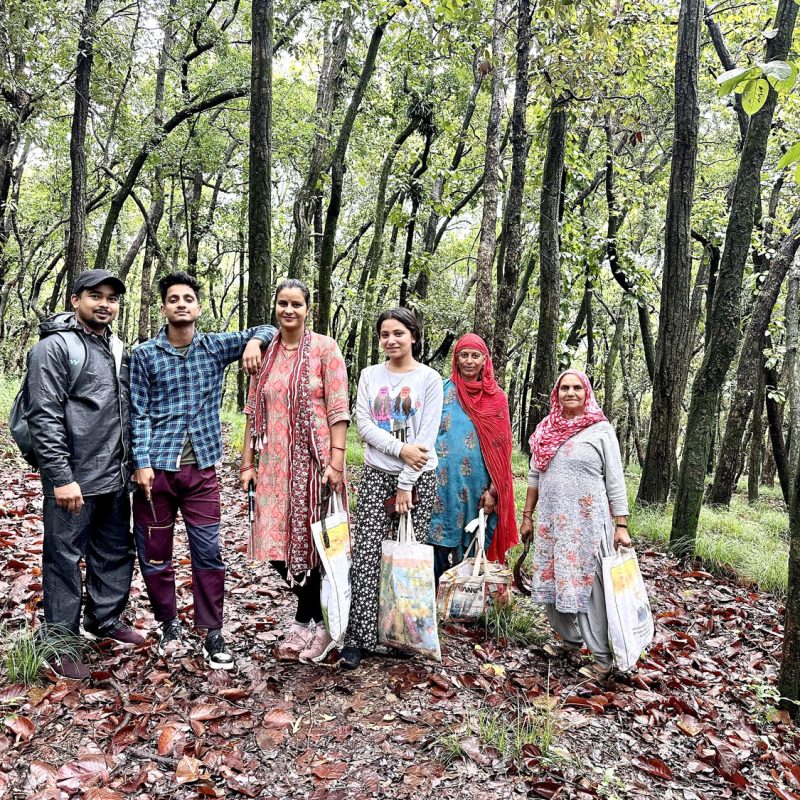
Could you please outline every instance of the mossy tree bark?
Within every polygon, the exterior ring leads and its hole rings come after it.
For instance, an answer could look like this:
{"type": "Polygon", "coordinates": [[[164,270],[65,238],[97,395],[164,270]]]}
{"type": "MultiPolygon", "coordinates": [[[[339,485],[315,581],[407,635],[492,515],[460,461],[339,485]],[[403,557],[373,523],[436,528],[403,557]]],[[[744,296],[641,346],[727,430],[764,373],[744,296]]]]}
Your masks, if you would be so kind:
{"type": "Polygon", "coordinates": [[[501,130],[505,91],[504,82],[504,54],[506,23],[503,12],[503,0],[494,0],[493,13],[492,58],[492,94],[487,127],[483,190],[483,208],[476,264],[477,278],[473,330],[483,338],[491,350],[493,330],[492,323],[493,266],[496,254],[498,189],[500,177],[500,152],[501,130]]]}
{"type": "Polygon", "coordinates": [[[263,324],[270,319],[272,272],[271,249],[271,151],[273,12],[272,0],[253,0],[252,17],[252,44],[249,162],[248,228],[248,250],[249,256],[247,321],[249,326],[263,324]]]}
{"type": "MultiPolygon", "coordinates": [[[[756,204],[759,198],[761,170],[764,160],[777,98],[776,91],[770,86],[768,96],[763,106],[751,119],[741,154],[715,291],[710,321],[710,340],[693,385],[688,421],[686,427],[687,433],[676,493],[670,540],[671,549],[678,554],[693,554],[703,493],[704,479],[721,389],[738,346],[743,273],[751,243],[756,204]]],[[[766,61],[786,59],[799,7],[793,0],[780,0],[776,14],[775,27],[777,34],[766,44],[766,61]]]]}
{"type": "Polygon", "coordinates": [[[761,291],[756,301],[740,352],[736,380],[736,387],[729,411],[726,428],[718,454],[714,480],[708,496],[708,503],[729,506],[735,485],[735,470],[745,428],[762,376],[761,366],[765,344],[765,337],[776,301],[800,244],[800,219],[782,241],[776,253],[771,260],[769,269],[761,286],[761,291]]]}
{"type": "Polygon", "coordinates": [[[526,114],[529,89],[529,58],[531,42],[531,0],[519,0],[517,11],[516,78],[511,124],[512,164],[502,232],[502,245],[504,252],[502,271],[498,266],[498,285],[493,347],[495,375],[499,385],[504,386],[509,336],[511,331],[510,316],[516,293],[522,252],[522,240],[521,219],[530,139],[526,125],[526,114]]]}
{"type": "Polygon", "coordinates": [[[543,170],[540,209],[540,232],[539,317],[536,341],[536,350],[527,423],[527,434],[524,438],[523,447],[527,450],[527,438],[549,411],[549,397],[558,373],[557,343],[558,339],[561,292],[560,213],[567,129],[567,106],[564,98],[555,98],[551,107],[545,160],[543,170]]]}
{"type": "Polygon", "coordinates": [[[696,167],[699,118],[698,83],[701,16],[704,4],[701,0],[682,0],[678,25],[678,38],[675,68],[675,96],[674,107],[675,129],[665,229],[664,271],[661,281],[661,297],[652,391],[652,415],[645,460],[637,500],[641,504],[663,504],[667,501],[672,481],[671,466],[675,459],[680,428],[683,398],[688,377],[690,359],[687,355],[690,341],[690,301],[692,266],[691,224],[696,167]]]}
{"type": "Polygon", "coordinates": [[[85,0],[81,21],[76,58],[74,102],[70,139],[70,154],[71,176],[69,230],[65,257],[66,273],[65,308],[71,309],[70,298],[74,282],[78,275],[86,266],[86,202],[87,160],[85,142],[90,100],[91,77],[94,53],[94,28],[100,0],[85,0]]]}

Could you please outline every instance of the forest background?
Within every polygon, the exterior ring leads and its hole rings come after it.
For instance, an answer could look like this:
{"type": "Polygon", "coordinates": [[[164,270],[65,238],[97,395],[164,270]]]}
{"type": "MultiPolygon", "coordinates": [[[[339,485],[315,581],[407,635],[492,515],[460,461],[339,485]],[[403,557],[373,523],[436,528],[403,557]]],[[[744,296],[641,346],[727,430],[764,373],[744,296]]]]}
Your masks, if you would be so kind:
{"type": "MultiPolygon", "coordinates": [[[[795,1],[749,2],[554,0],[402,0],[356,3],[345,0],[159,0],[5,1],[0,10],[0,353],[4,395],[13,396],[41,319],[64,307],[74,278],[83,268],[109,267],[129,286],[117,330],[131,346],[160,328],[156,280],[167,271],[186,268],[203,282],[206,330],[238,329],[269,319],[273,287],[285,276],[303,277],[314,289],[314,329],[337,338],[355,386],[359,370],[379,358],[373,322],[379,309],[398,304],[412,308],[425,323],[424,360],[446,373],[456,336],[475,329],[490,343],[499,380],[508,393],[516,440],[524,453],[559,370],[571,365],[586,370],[619,437],[640,525],[681,557],[699,553],[787,599],[781,693],[787,699],[800,697],[800,435],[800,366],[796,355],[800,306],[800,96],[795,1]]],[[[226,404],[241,407],[243,384],[231,375],[226,404]]]]}

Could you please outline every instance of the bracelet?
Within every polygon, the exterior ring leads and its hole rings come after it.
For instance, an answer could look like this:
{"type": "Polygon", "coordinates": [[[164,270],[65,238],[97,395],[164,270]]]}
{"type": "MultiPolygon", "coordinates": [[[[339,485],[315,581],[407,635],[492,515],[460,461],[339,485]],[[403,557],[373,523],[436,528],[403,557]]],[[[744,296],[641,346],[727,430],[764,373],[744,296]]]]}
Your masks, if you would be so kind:
{"type": "Polygon", "coordinates": [[[628,529],[628,525],[627,524],[617,523],[616,526],[618,528],[628,529]]]}
{"type": "Polygon", "coordinates": [[[329,463],[329,467],[335,470],[336,472],[344,474],[344,468],[340,469],[336,467],[331,463],[329,463]]]}
{"type": "Polygon", "coordinates": [[[241,474],[255,467],[254,463],[251,464],[246,466],[242,466],[240,469],[240,474],[241,474]]]}
{"type": "Polygon", "coordinates": [[[523,511],[522,514],[523,518],[527,517],[532,519],[532,516],[533,512],[523,511]]]}
{"type": "Polygon", "coordinates": [[[330,449],[333,450],[338,450],[342,452],[346,452],[346,448],[341,447],[333,445],[331,445],[330,449]]]}

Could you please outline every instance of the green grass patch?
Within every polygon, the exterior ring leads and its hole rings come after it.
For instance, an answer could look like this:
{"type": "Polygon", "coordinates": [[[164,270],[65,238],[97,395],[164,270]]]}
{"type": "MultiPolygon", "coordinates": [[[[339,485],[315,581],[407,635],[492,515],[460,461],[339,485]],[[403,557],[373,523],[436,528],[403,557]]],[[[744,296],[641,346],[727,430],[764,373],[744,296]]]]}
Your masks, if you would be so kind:
{"type": "MultiPolygon", "coordinates": [[[[771,503],[759,502],[751,506],[742,498],[735,495],[729,509],[705,507],[701,509],[696,542],[696,554],[709,568],[724,571],[731,571],[745,583],[754,584],[763,590],[781,596],[785,594],[788,580],[788,516],[771,503]]],[[[661,510],[633,508],[630,523],[630,532],[636,542],[649,542],[664,550],[668,549],[673,507],[669,505],[661,510]]]]}
{"type": "Polygon", "coordinates": [[[543,762],[551,762],[557,758],[554,748],[556,737],[556,722],[557,714],[548,696],[542,696],[538,701],[530,702],[518,700],[514,705],[497,708],[482,708],[470,712],[465,720],[457,726],[450,726],[435,738],[433,744],[441,761],[448,764],[461,758],[477,756],[474,750],[476,744],[482,751],[485,747],[487,757],[500,757],[511,762],[533,757],[543,762]]]}
{"type": "Polygon", "coordinates": [[[47,629],[43,626],[35,631],[27,627],[19,628],[3,627],[0,631],[0,647],[2,648],[6,677],[9,683],[19,683],[30,685],[39,682],[46,662],[59,655],[79,659],[85,646],[84,640],[68,631],[51,626],[47,629]]]}
{"type": "Polygon", "coordinates": [[[10,413],[11,407],[20,387],[21,380],[19,376],[11,376],[0,373],[0,419],[7,421],[10,413]]]}
{"type": "Polygon", "coordinates": [[[534,645],[540,646],[547,641],[549,628],[541,606],[536,605],[528,598],[513,593],[506,604],[490,602],[480,620],[485,629],[486,637],[498,642],[505,642],[512,645],[526,647],[534,645]]]}

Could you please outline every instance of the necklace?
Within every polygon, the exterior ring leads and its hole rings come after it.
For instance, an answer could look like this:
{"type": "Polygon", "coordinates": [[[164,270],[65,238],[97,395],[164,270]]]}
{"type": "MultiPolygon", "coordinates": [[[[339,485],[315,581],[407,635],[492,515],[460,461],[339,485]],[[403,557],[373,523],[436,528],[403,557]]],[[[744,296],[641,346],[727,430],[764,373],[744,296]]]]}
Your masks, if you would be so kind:
{"type": "Polygon", "coordinates": [[[387,379],[391,389],[395,390],[409,373],[414,371],[416,367],[413,369],[406,372],[400,373],[396,381],[393,382],[391,377],[394,373],[390,372],[384,364],[387,375],[387,379]]]}
{"type": "Polygon", "coordinates": [[[289,352],[293,352],[299,349],[300,344],[299,343],[294,347],[286,347],[281,341],[280,346],[284,351],[289,352]]]}

